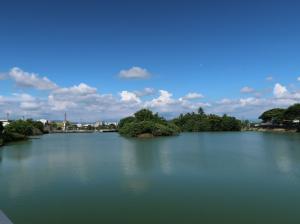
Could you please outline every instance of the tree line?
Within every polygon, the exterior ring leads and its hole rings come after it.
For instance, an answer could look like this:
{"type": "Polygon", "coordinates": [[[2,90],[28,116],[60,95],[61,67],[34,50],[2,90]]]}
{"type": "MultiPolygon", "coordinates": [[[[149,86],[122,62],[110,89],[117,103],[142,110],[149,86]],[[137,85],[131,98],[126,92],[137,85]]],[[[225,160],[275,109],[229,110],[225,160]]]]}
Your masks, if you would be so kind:
{"type": "Polygon", "coordinates": [[[4,127],[3,126],[2,122],[0,122],[0,145],[10,142],[14,141],[23,140],[27,139],[28,136],[37,135],[43,134],[44,130],[44,126],[42,122],[39,121],[35,121],[31,119],[27,119],[29,120],[18,120],[10,122],[9,124],[4,127]]]}
{"type": "Polygon", "coordinates": [[[283,128],[290,129],[296,129],[300,132],[300,104],[295,104],[285,109],[281,108],[274,108],[266,111],[262,113],[259,117],[264,123],[269,123],[271,127],[272,126],[279,126],[283,128]]]}
{"type": "Polygon", "coordinates": [[[213,114],[205,114],[202,108],[199,108],[197,113],[192,113],[180,114],[178,117],[168,121],[164,118],[153,112],[147,109],[143,109],[137,112],[132,116],[121,119],[118,126],[118,130],[120,134],[133,137],[138,137],[142,135],[147,134],[150,136],[166,136],[175,135],[181,132],[191,132],[214,131],[240,131],[242,127],[242,122],[234,117],[228,116],[226,115],[220,116],[213,114]]]}

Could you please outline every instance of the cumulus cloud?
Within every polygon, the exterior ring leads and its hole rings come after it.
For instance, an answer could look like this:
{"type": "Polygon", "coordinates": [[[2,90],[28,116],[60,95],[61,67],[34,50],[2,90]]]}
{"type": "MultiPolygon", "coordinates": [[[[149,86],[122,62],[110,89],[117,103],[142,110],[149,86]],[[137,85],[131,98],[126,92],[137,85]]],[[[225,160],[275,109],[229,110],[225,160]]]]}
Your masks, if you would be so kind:
{"type": "Polygon", "coordinates": [[[130,102],[128,103],[133,102],[140,103],[141,101],[139,97],[133,92],[126,91],[122,91],[120,94],[121,100],[123,102],[130,102]]]}
{"type": "Polygon", "coordinates": [[[197,99],[204,98],[204,96],[202,94],[194,92],[190,92],[192,93],[189,93],[186,95],[180,98],[180,100],[192,100],[197,99]]]}
{"type": "Polygon", "coordinates": [[[11,69],[8,75],[11,78],[15,81],[18,86],[23,87],[30,87],[42,90],[49,90],[57,88],[57,86],[54,82],[50,81],[47,77],[41,77],[37,74],[33,73],[29,73],[22,70],[19,68],[15,67],[11,69]]]}
{"type": "Polygon", "coordinates": [[[150,77],[152,75],[146,69],[135,66],[127,70],[121,70],[119,73],[119,77],[125,79],[145,79],[150,77]]]}
{"type": "Polygon", "coordinates": [[[145,104],[150,107],[161,107],[159,106],[165,107],[165,106],[173,104],[175,101],[172,97],[173,94],[165,90],[159,90],[160,95],[158,96],[160,97],[155,98],[150,101],[149,101],[145,104]]]}
{"type": "MultiPolygon", "coordinates": [[[[178,98],[173,96],[171,92],[162,89],[158,91],[152,88],[145,88],[141,90],[134,91],[124,90],[117,95],[100,93],[95,87],[82,83],[68,87],[60,87],[45,77],[41,77],[34,73],[25,72],[18,68],[13,68],[10,72],[5,74],[6,77],[15,81],[18,86],[31,87],[40,90],[49,90],[47,97],[43,94],[35,96],[25,93],[16,93],[6,96],[0,96],[0,111],[3,117],[8,110],[14,118],[19,118],[22,116],[35,118],[58,119],[63,119],[64,112],[68,113],[70,120],[74,121],[116,120],[129,115],[142,108],[147,108],[159,113],[167,118],[171,118],[177,116],[181,113],[196,111],[199,107],[203,107],[206,113],[216,113],[221,115],[225,113],[243,118],[257,118],[258,115],[265,110],[276,107],[286,107],[300,101],[300,92],[294,85],[294,88],[277,83],[265,94],[259,93],[250,87],[246,86],[240,90],[244,93],[254,93],[249,97],[245,97],[237,99],[225,98],[216,101],[202,102],[203,95],[196,92],[190,92],[185,95],[178,98]],[[270,94],[273,89],[273,95],[270,94]]],[[[132,69],[121,71],[123,78],[138,78],[137,72],[148,73],[143,75],[141,77],[151,76],[146,70],[134,66],[132,69]]]]}
{"type": "Polygon", "coordinates": [[[273,92],[274,96],[278,98],[284,97],[288,95],[288,92],[286,87],[278,83],[276,83],[274,87],[273,92]]]}
{"type": "Polygon", "coordinates": [[[147,87],[140,91],[134,91],[135,94],[139,97],[150,96],[155,94],[156,92],[157,91],[153,88],[149,88],[147,87]]]}
{"type": "Polygon", "coordinates": [[[74,86],[67,88],[59,88],[53,91],[54,94],[58,94],[73,95],[84,95],[93,94],[97,92],[97,89],[93,87],[91,87],[84,83],[80,83],[80,84],[76,86],[75,84],[74,86]]]}
{"type": "Polygon", "coordinates": [[[244,87],[239,91],[242,93],[252,93],[256,91],[252,88],[247,86],[246,86],[244,87]]]}

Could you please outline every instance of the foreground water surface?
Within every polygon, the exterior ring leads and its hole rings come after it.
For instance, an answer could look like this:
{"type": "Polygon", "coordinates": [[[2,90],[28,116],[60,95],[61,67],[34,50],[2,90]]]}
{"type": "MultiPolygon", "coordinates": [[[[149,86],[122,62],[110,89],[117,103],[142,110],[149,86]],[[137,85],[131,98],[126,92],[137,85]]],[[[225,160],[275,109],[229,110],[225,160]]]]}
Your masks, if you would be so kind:
{"type": "Polygon", "coordinates": [[[150,139],[130,139],[124,138],[115,133],[75,134],[59,134],[45,135],[40,138],[3,147],[0,151],[0,207],[15,224],[90,223],[229,223],[300,223],[300,134],[290,134],[244,132],[240,133],[184,133],[179,136],[150,139]]]}

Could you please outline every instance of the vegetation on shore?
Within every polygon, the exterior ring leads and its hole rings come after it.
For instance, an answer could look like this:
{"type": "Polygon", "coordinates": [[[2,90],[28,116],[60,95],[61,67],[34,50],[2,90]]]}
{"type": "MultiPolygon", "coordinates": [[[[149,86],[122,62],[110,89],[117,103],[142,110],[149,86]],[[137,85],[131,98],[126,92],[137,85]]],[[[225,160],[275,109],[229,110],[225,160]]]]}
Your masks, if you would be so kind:
{"type": "Polygon", "coordinates": [[[266,124],[268,124],[273,127],[281,127],[287,129],[296,129],[300,132],[300,104],[294,104],[286,109],[278,108],[271,109],[264,112],[260,115],[259,119],[260,119],[266,124]]]}
{"type": "Polygon", "coordinates": [[[157,114],[153,114],[153,112],[147,109],[143,109],[135,113],[134,116],[124,118],[120,120],[118,128],[120,134],[132,137],[155,136],[168,136],[177,134],[180,132],[190,132],[213,131],[240,131],[242,127],[242,122],[236,118],[225,115],[221,116],[216,115],[212,114],[206,115],[201,107],[199,108],[198,113],[192,113],[182,114],[178,117],[172,120],[168,121],[157,114]]]}
{"type": "Polygon", "coordinates": [[[40,135],[43,134],[43,130],[44,128],[43,123],[42,123],[38,121],[34,121],[30,119],[29,119],[25,121],[23,120],[18,120],[10,122],[9,124],[4,127],[2,123],[0,121],[0,145],[2,145],[6,143],[15,141],[24,140],[28,138],[28,136],[36,135],[40,135]]]}

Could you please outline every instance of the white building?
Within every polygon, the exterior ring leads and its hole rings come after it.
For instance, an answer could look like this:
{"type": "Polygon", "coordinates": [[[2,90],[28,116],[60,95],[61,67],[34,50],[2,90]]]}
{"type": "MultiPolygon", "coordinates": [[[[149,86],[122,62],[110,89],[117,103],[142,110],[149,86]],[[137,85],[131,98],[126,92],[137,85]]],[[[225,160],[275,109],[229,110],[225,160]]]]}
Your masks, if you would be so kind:
{"type": "Polygon", "coordinates": [[[40,120],[36,120],[38,121],[42,123],[43,123],[44,127],[46,124],[47,122],[48,124],[48,120],[44,119],[38,119],[40,120]]]}

